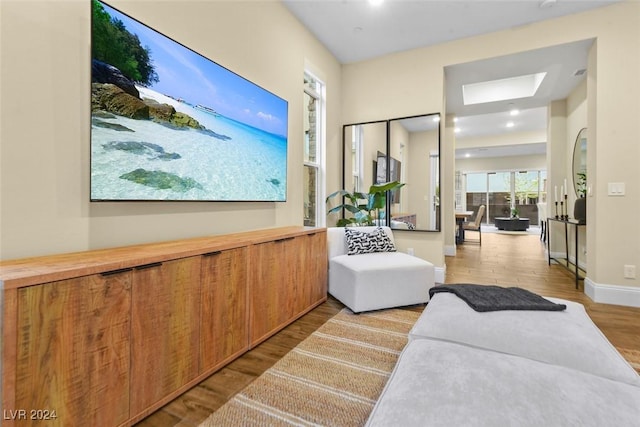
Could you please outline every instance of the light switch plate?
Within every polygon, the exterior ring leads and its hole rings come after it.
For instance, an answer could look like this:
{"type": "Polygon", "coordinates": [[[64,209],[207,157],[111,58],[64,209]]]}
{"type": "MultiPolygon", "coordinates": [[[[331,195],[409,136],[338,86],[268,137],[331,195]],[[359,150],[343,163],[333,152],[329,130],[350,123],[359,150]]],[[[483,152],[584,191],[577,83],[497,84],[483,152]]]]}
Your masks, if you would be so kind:
{"type": "Polygon", "coordinates": [[[608,183],[608,195],[611,196],[624,196],[625,194],[625,183],[623,182],[620,182],[616,183],[608,183]]]}

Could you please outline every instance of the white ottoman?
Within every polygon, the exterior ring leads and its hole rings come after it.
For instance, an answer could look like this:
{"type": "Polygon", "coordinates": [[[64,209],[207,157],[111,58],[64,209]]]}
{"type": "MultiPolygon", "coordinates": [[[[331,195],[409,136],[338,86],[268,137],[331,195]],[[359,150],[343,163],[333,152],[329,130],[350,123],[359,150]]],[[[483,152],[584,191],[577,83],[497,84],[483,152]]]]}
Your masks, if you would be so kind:
{"type": "MultiPolygon", "coordinates": [[[[366,311],[424,303],[429,300],[428,290],[435,285],[435,267],[427,261],[401,252],[385,252],[354,255],[348,255],[344,234],[344,227],[327,228],[329,260],[329,277],[328,292],[339,300],[354,312],[366,311]]],[[[386,234],[393,240],[393,235],[390,228],[382,227],[386,234]]],[[[372,231],[377,227],[358,227],[362,231],[372,231]]]]}

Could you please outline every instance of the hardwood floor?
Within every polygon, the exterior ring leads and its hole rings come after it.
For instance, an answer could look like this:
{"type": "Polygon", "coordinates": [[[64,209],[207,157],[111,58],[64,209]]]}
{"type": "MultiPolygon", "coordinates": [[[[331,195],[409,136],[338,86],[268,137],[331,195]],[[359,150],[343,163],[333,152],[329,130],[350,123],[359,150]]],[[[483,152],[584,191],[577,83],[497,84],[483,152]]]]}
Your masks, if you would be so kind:
{"type": "MultiPolygon", "coordinates": [[[[615,346],[640,352],[640,308],[635,308],[593,303],[583,292],[582,281],[579,290],[575,289],[574,279],[569,271],[558,265],[548,265],[543,244],[536,235],[508,235],[493,233],[483,233],[481,245],[470,243],[458,246],[456,257],[446,257],[446,283],[462,283],[495,284],[505,286],[518,286],[545,296],[562,298],[582,303],[595,323],[615,346]]],[[[196,426],[227,401],[343,308],[342,304],[330,297],[329,300],[283,330],[216,373],[200,384],[137,424],[143,427],[196,426]]],[[[423,310],[422,306],[411,308],[423,310]]]]}

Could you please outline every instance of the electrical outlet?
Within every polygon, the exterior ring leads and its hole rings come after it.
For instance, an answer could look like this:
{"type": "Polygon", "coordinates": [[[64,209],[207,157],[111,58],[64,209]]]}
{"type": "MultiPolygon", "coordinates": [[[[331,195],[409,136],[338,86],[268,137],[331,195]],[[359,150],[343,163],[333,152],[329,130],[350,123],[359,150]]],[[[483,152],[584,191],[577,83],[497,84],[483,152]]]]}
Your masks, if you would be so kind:
{"type": "Polygon", "coordinates": [[[624,265],[624,278],[633,279],[637,278],[636,277],[636,266],[634,265],[624,265]]]}

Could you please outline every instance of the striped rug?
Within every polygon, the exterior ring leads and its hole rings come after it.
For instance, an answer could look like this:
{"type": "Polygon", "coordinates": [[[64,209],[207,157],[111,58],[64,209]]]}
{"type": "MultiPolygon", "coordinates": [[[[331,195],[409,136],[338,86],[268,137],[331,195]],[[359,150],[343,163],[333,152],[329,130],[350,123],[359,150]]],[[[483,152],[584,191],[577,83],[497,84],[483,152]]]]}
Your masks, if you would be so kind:
{"type": "Polygon", "coordinates": [[[360,426],[365,423],[391,372],[403,347],[407,341],[407,334],[419,316],[419,312],[397,309],[393,309],[356,315],[346,308],[323,325],[262,375],[208,418],[200,427],[221,426],[318,426],[360,426]]]}

